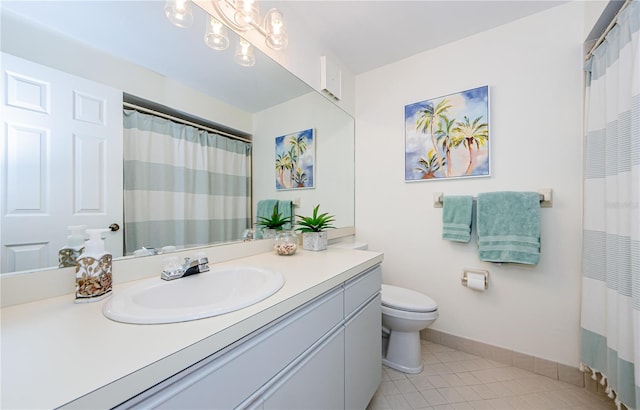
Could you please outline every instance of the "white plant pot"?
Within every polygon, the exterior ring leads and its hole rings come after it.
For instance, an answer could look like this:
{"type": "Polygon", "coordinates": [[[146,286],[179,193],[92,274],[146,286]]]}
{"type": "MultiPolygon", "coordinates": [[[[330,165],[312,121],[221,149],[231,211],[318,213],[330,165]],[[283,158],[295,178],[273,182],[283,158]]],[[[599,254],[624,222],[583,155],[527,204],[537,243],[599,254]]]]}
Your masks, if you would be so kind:
{"type": "Polygon", "coordinates": [[[262,231],[263,239],[274,239],[278,231],[274,230],[276,229],[264,228],[262,231]]]}
{"type": "Polygon", "coordinates": [[[316,251],[326,250],[328,245],[328,238],[326,230],[321,232],[306,232],[302,234],[303,238],[303,249],[307,250],[316,251]]]}

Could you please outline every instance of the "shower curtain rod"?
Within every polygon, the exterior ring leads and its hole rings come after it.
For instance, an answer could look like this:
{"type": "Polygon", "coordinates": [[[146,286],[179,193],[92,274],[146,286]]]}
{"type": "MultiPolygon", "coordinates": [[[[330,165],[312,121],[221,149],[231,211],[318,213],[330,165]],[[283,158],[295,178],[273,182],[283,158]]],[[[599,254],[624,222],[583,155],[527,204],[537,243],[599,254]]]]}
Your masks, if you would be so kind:
{"type": "Polygon", "coordinates": [[[189,125],[202,130],[211,132],[225,136],[234,139],[249,143],[253,143],[250,139],[244,138],[240,136],[232,134],[200,124],[176,117],[151,109],[127,102],[123,102],[124,107],[144,112],[167,119],[187,125],[189,125]]]}
{"type": "Polygon", "coordinates": [[[605,30],[590,49],[585,58],[585,61],[589,60],[595,50],[604,40],[606,36],[615,25],[621,12],[631,3],[631,0],[625,0],[624,4],[623,4],[605,30]]]}

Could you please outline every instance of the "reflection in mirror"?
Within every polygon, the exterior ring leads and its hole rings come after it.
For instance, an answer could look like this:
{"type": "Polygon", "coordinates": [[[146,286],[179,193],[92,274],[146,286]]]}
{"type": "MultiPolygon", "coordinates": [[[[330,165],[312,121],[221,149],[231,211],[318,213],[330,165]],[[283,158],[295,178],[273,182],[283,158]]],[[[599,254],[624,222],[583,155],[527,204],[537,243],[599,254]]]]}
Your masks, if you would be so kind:
{"type": "Polygon", "coordinates": [[[136,108],[124,110],[123,154],[124,158],[124,242],[125,254],[142,255],[146,250],[176,249],[235,241],[239,241],[241,233],[251,224],[251,141],[230,134],[224,135],[219,131],[191,121],[186,123],[173,116],[169,119],[161,113],[126,102],[124,106],[136,108]]]}
{"type": "MultiPolygon", "coordinates": [[[[300,204],[295,213],[306,214],[318,203],[337,217],[337,226],[352,226],[354,222],[353,147],[354,125],[351,117],[263,54],[256,53],[256,65],[248,69],[233,63],[233,51],[215,52],[202,41],[208,16],[200,9],[194,6],[194,25],[188,29],[178,29],[164,18],[162,1],[4,1],[0,2],[1,12],[1,52],[72,75],[116,93],[119,104],[118,113],[107,112],[107,122],[119,124],[118,128],[107,132],[110,138],[122,135],[122,93],[132,94],[218,125],[224,129],[252,136],[253,149],[251,209],[255,219],[256,202],[261,199],[289,199],[300,204]],[[309,128],[315,129],[317,134],[317,182],[314,189],[295,191],[277,191],[275,187],[275,157],[274,138],[309,128]]],[[[51,233],[56,237],[43,237],[40,232],[56,220],[47,208],[37,212],[40,222],[35,226],[24,225],[9,228],[4,218],[0,227],[2,239],[2,273],[57,265],[57,254],[69,234],[66,227],[86,222],[65,222],[51,233]],[[18,233],[17,238],[5,241],[8,233],[18,233]]],[[[37,187],[43,198],[59,197],[61,191],[50,190],[55,183],[67,188],[76,186],[78,179],[56,179],[53,163],[40,163],[42,180],[51,184],[37,187]]],[[[102,199],[116,199],[115,219],[106,218],[98,224],[90,223],[90,227],[105,227],[122,217],[122,188],[104,187],[102,199]]],[[[12,199],[6,181],[8,157],[4,153],[2,171],[3,218],[20,214],[7,208],[12,199]]],[[[107,234],[107,247],[115,256],[122,255],[122,228],[119,233],[107,234]]],[[[76,151],[76,158],[71,155],[55,164],[75,164],[83,157],[87,167],[92,163],[76,151]]],[[[40,146],[42,155],[30,158],[38,160],[46,157],[54,144],[40,146]]],[[[118,175],[105,171],[112,181],[118,179],[118,175]]],[[[3,123],[3,146],[8,137],[3,123]]],[[[4,114],[3,122],[16,121],[4,114]]],[[[88,153],[97,147],[85,144],[88,153]]],[[[7,87],[4,72],[2,88],[7,87]]],[[[241,239],[241,229],[235,237],[241,239]]]]}

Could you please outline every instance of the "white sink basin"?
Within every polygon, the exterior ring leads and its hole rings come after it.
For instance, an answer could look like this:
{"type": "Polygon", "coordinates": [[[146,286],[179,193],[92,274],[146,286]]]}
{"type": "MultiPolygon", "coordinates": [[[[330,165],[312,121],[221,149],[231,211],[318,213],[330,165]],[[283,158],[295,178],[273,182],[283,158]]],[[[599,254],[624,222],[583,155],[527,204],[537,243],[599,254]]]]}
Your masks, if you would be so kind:
{"type": "Polygon", "coordinates": [[[103,308],[104,315],[113,320],[126,323],[147,324],[170,323],[194,320],[228,313],[254,304],[270,296],[279,290],[284,285],[284,279],[280,273],[264,269],[251,267],[233,267],[214,270],[170,281],[155,278],[114,293],[112,297],[106,302],[103,308]]]}

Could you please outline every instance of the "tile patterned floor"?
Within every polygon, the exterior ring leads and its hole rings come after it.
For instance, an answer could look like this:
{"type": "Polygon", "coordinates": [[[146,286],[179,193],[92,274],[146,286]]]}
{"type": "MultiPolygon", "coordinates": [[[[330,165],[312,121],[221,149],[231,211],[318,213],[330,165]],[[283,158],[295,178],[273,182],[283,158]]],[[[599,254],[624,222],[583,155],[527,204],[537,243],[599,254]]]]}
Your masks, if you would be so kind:
{"type": "Polygon", "coordinates": [[[486,359],[423,340],[422,356],[424,367],[423,373],[414,375],[405,374],[383,366],[381,384],[367,410],[426,409],[440,410],[475,409],[592,409],[615,410],[616,407],[612,400],[579,387],[532,373],[524,370],[486,359]]]}

